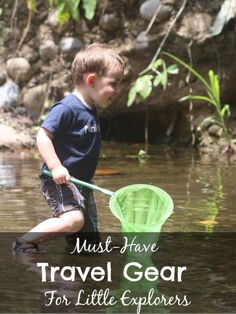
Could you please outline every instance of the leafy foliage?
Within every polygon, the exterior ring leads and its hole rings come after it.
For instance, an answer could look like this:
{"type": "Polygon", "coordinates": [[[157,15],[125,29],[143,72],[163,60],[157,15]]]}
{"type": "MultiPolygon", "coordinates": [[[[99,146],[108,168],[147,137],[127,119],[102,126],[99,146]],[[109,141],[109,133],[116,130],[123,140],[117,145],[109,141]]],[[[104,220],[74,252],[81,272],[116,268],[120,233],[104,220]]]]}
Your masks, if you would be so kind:
{"type": "Polygon", "coordinates": [[[96,8],[97,2],[97,0],[83,0],[83,4],[82,5],[85,12],[85,15],[86,19],[91,20],[94,16],[96,8]]]}
{"type": "Polygon", "coordinates": [[[97,2],[97,0],[49,0],[50,5],[55,5],[56,9],[57,17],[59,23],[63,24],[70,20],[71,18],[76,21],[78,22],[80,19],[80,13],[79,8],[82,1],[82,6],[85,12],[85,15],[86,19],[91,20],[94,16],[96,8],[97,2]]]}
{"type": "Polygon", "coordinates": [[[173,64],[167,67],[165,61],[162,59],[158,59],[152,63],[148,68],[146,72],[148,72],[148,74],[143,75],[137,78],[134,85],[130,90],[128,95],[128,99],[127,106],[130,107],[134,102],[138,96],[142,96],[141,97],[142,100],[146,100],[150,95],[152,93],[153,89],[159,85],[161,85],[165,91],[168,85],[168,75],[174,75],[178,73],[178,68],[176,64],[173,64]]]}
{"type": "Polygon", "coordinates": [[[184,62],[184,61],[173,55],[168,53],[162,53],[164,54],[172,59],[184,67],[200,80],[203,85],[204,89],[205,89],[206,95],[202,96],[203,95],[194,95],[190,94],[181,98],[180,101],[193,100],[197,100],[206,102],[211,104],[215,108],[217,115],[218,121],[222,127],[224,132],[225,136],[228,136],[228,130],[225,121],[226,115],[230,117],[230,108],[228,104],[222,104],[220,98],[220,85],[218,77],[213,70],[209,70],[208,75],[208,81],[192,67],[188,64],[184,62]]]}
{"type": "Polygon", "coordinates": [[[36,12],[36,0],[27,0],[27,6],[28,10],[33,10],[31,11],[36,12]]]}
{"type": "MultiPolygon", "coordinates": [[[[146,74],[139,76],[135,82],[133,87],[129,90],[127,105],[129,108],[133,104],[138,97],[142,97],[141,98],[143,102],[150,96],[154,88],[158,86],[162,86],[163,90],[166,90],[168,83],[168,76],[177,74],[179,70],[176,64],[173,64],[167,67],[165,61],[162,59],[157,59],[149,66],[147,68],[144,72],[146,74]]],[[[139,158],[147,158],[148,154],[148,148],[149,142],[148,138],[149,120],[148,106],[146,106],[146,114],[144,134],[145,140],[145,150],[141,150],[138,154],[139,158]]]]}

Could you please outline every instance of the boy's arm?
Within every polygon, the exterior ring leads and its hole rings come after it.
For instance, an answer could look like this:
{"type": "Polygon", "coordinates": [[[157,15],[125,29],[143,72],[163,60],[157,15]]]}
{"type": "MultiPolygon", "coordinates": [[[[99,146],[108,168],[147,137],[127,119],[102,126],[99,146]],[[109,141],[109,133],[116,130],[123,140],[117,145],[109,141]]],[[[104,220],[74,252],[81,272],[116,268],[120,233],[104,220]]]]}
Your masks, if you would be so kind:
{"type": "Polygon", "coordinates": [[[53,134],[47,130],[43,128],[40,128],[37,135],[37,146],[40,154],[50,170],[51,170],[54,181],[58,184],[59,184],[67,183],[70,179],[70,175],[68,171],[61,163],[56,153],[52,142],[53,136],[53,134]]]}

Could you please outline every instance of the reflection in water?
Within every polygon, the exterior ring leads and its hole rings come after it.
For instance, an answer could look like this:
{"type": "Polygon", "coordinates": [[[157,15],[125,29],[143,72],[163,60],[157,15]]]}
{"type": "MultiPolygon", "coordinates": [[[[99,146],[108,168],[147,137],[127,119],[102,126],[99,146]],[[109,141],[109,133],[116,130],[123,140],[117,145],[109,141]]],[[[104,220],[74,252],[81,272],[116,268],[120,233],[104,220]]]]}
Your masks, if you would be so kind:
{"type": "Polygon", "coordinates": [[[152,260],[150,257],[145,257],[145,256],[133,259],[135,257],[128,256],[124,265],[124,271],[126,271],[128,278],[122,276],[119,282],[118,288],[111,291],[112,295],[121,300],[121,302],[117,302],[115,306],[107,307],[106,312],[109,313],[120,313],[124,312],[130,313],[134,312],[139,313],[153,313],[169,313],[168,308],[163,304],[163,300],[167,302],[168,296],[161,293],[158,288],[157,280],[148,280],[147,273],[151,269],[153,274],[153,270],[156,269],[152,260]],[[127,266],[131,266],[128,269],[127,266]],[[136,281],[131,281],[130,279],[134,280],[136,281]],[[141,277],[138,281],[137,279],[141,277]]]}
{"type": "MultiPolygon", "coordinates": [[[[163,150],[159,152],[155,146],[151,152],[151,158],[140,164],[138,159],[134,155],[138,150],[137,146],[116,145],[106,147],[102,153],[99,168],[117,170],[118,175],[95,175],[95,184],[102,187],[115,191],[125,186],[139,183],[150,184],[161,188],[170,194],[174,202],[174,212],[163,227],[163,231],[180,232],[212,230],[217,231],[235,231],[236,217],[234,208],[235,200],[235,162],[221,162],[202,159],[190,152],[182,151],[171,152],[163,150]]],[[[40,192],[38,174],[41,162],[30,155],[26,158],[20,158],[16,155],[2,153],[0,157],[1,162],[0,173],[0,195],[1,200],[0,211],[0,227],[2,231],[26,231],[44,219],[49,217],[51,213],[40,192]]],[[[100,231],[119,231],[121,227],[119,221],[114,217],[109,208],[109,197],[95,192],[98,210],[99,225],[100,231]]]]}
{"type": "Polygon", "coordinates": [[[225,197],[222,179],[222,169],[217,167],[216,172],[215,188],[214,190],[211,197],[208,199],[207,204],[208,215],[206,220],[199,222],[205,225],[205,231],[208,233],[212,233],[214,226],[219,223],[216,221],[218,213],[219,213],[221,204],[223,201],[225,197]]]}
{"type": "MultiPolygon", "coordinates": [[[[191,206],[191,204],[193,197],[191,189],[196,183],[202,185],[201,191],[203,196],[206,195],[205,202],[201,205],[206,214],[205,219],[198,222],[205,226],[205,231],[208,233],[212,233],[215,225],[219,223],[216,219],[218,214],[220,210],[223,206],[225,197],[224,187],[225,177],[225,166],[215,168],[213,165],[212,171],[203,171],[204,167],[201,163],[196,163],[192,156],[189,170],[188,179],[186,183],[186,197],[187,201],[185,206],[191,206]],[[214,172],[214,175],[211,173],[214,172]]],[[[231,167],[234,167],[233,163],[231,167]]]]}
{"type": "Polygon", "coordinates": [[[16,173],[15,168],[14,166],[9,164],[5,165],[4,164],[0,164],[0,187],[14,187],[16,183],[16,173]]]}

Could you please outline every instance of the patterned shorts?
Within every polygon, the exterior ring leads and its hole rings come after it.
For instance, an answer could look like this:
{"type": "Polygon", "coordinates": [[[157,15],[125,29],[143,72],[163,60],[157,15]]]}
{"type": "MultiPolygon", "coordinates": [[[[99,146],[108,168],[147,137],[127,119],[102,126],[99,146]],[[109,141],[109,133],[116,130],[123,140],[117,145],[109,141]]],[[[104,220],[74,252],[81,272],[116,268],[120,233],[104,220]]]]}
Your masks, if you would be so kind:
{"type": "Polygon", "coordinates": [[[52,209],[54,217],[58,217],[63,213],[75,210],[82,210],[85,218],[85,222],[83,227],[80,232],[97,232],[97,210],[92,190],[86,188],[78,187],[72,183],[57,185],[52,178],[44,175],[40,175],[41,183],[41,191],[49,206],[52,209]]]}

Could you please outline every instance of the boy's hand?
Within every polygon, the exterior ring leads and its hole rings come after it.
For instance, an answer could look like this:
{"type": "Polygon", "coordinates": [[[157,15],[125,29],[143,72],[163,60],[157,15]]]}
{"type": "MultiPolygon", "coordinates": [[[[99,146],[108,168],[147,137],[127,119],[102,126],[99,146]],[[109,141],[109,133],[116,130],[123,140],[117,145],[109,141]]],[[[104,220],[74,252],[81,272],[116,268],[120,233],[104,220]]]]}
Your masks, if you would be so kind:
{"type": "Polygon", "coordinates": [[[56,167],[52,170],[53,181],[54,180],[56,184],[61,185],[59,184],[64,184],[68,183],[70,179],[70,175],[68,171],[64,166],[61,165],[56,167]]]}

